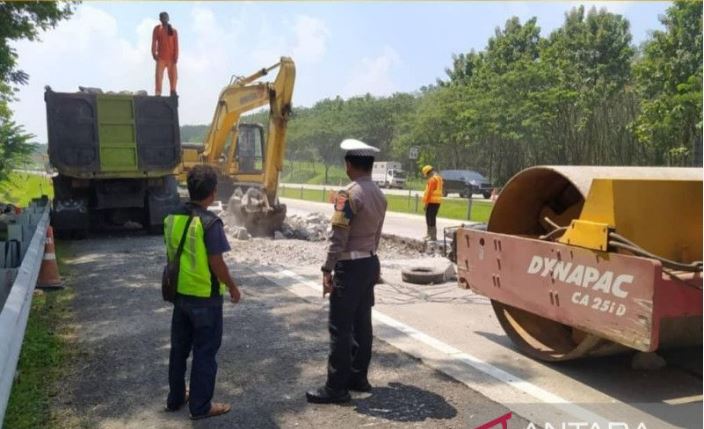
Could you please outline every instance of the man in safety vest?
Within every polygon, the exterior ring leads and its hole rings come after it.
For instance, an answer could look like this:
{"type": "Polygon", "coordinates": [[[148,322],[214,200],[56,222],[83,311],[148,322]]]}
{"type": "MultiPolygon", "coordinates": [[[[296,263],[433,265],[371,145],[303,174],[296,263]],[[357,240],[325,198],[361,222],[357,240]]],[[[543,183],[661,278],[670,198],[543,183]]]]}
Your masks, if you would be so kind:
{"type": "Polygon", "coordinates": [[[176,95],[177,73],[177,64],[179,52],[178,35],[176,31],[169,22],[169,16],[167,12],[160,12],[159,17],[161,24],[154,27],[153,31],[151,49],[153,58],[156,62],[155,93],[157,96],[161,95],[164,70],[166,69],[170,85],[170,95],[176,95]]]}
{"type": "Polygon", "coordinates": [[[205,165],[197,165],[188,173],[187,182],[190,201],[165,219],[164,236],[168,257],[172,260],[182,242],[178,281],[171,326],[171,345],[169,361],[169,390],[166,411],[177,411],[188,402],[192,420],[220,415],[229,412],[231,408],[228,404],[212,402],[217,369],[216,354],[221,344],[223,325],[223,294],[228,288],[232,304],[240,301],[240,293],[223,258],[223,253],[230,250],[221,218],[206,209],[214,201],[218,177],[212,167],[205,165]],[[191,367],[190,392],[186,390],[184,381],[187,359],[192,350],[193,356],[191,367]]]}
{"type": "Polygon", "coordinates": [[[437,241],[437,233],[436,220],[439,209],[442,202],[443,192],[443,178],[435,171],[431,165],[426,165],[421,168],[422,175],[428,179],[426,185],[422,200],[425,212],[427,232],[424,241],[437,241]]]}

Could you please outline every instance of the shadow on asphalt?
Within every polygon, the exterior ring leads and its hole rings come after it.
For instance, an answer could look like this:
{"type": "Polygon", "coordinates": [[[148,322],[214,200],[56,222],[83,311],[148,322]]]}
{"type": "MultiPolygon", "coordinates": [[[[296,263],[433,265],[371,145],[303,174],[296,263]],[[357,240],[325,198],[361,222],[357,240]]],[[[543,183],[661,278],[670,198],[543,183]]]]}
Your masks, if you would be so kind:
{"type": "Polygon", "coordinates": [[[457,410],[440,395],[418,387],[401,383],[393,382],[385,387],[375,387],[369,397],[355,400],[355,411],[361,414],[397,422],[421,422],[429,419],[444,420],[454,418],[457,414],[457,410]]]}

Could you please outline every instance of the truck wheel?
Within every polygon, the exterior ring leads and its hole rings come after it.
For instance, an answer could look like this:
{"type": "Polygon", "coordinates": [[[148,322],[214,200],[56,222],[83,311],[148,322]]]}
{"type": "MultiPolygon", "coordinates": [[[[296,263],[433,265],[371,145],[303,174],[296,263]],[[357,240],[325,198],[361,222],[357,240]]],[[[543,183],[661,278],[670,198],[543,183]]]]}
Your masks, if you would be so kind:
{"type": "Polygon", "coordinates": [[[411,268],[402,269],[402,280],[409,283],[425,285],[426,284],[439,284],[445,282],[445,271],[438,269],[426,267],[415,267],[411,268]]]}

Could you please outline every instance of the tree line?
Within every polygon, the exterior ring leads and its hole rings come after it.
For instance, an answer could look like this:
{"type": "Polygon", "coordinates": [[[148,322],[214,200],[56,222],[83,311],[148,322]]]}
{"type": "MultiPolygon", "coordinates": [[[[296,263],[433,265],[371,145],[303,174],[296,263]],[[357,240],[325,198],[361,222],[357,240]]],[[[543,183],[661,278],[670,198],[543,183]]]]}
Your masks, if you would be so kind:
{"type": "Polygon", "coordinates": [[[382,149],[381,159],[407,161],[410,147],[418,147],[420,153],[412,168],[428,163],[444,168],[471,168],[483,173],[499,186],[520,169],[539,164],[588,165],[655,165],[678,166],[701,165],[702,119],[702,1],[675,1],[660,19],[665,28],[652,33],[639,48],[633,45],[628,19],[603,9],[577,7],[566,13],[564,23],[546,37],[542,37],[536,17],[523,23],[512,17],[488,41],[485,50],[454,55],[444,78],[413,93],[397,93],[388,97],[360,96],[344,100],[339,97],[320,101],[311,107],[296,108],[288,128],[288,158],[295,160],[317,159],[326,165],[339,164],[342,158],[337,146],[343,138],[355,137],[382,149]]]}
{"type": "MultiPolygon", "coordinates": [[[[499,186],[522,168],[539,164],[644,165],[702,165],[702,1],[675,1],[660,18],[665,29],[652,32],[641,46],[633,46],[629,21],[604,9],[577,7],[566,13],[562,26],[543,37],[536,18],[524,22],[512,17],[490,37],[484,49],[452,55],[445,77],[412,93],[397,93],[387,97],[365,96],[323,99],[311,107],[295,107],[288,128],[288,160],[319,160],[327,167],[342,164],[338,144],[343,138],[354,137],[381,148],[380,160],[401,160],[411,171],[428,162],[440,168],[468,168],[480,171],[499,186]],[[410,148],[419,148],[419,157],[411,162],[408,157],[410,148]]],[[[10,43],[22,39],[36,40],[40,30],[49,29],[72,14],[76,2],[0,2],[0,101],[0,179],[32,152],[31,137],[13,120],[9,105],[19,86],[27,83],[28,75],[17,68],[17,55],[10,43]]],[[[207,126],[183,126],[182,141],[202,141],[207,126]]],[[[260,113],[244,119],[266,123],[265,114],[260,113]]]]}

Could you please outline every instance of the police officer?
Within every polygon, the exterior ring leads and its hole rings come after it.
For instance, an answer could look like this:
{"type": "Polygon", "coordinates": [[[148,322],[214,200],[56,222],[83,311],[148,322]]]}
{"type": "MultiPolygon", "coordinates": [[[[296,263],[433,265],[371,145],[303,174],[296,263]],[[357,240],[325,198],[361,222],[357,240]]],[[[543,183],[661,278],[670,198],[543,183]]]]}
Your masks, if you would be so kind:
{"type": "Polygon", "coordinates": [[[358,140],[346,139],[340,146],[346,153],[345,159],[347,176],[353,181],[336,195],[332,220],[332,234],[325,263],[322,267],[323,277],[323,297],[330,292],[329,325],[331,341],[326,385],[305,394],[310,403],[339,403],[351,401],[349,390],[368,392],[372,389],[367,377],[372,348],[372,333],[371,308],[374,303],[374,286],[380,277],[380,263],[376,255],[387,206],[385,196],[371,178],[374,156],[380,150],[358,140]]]}

